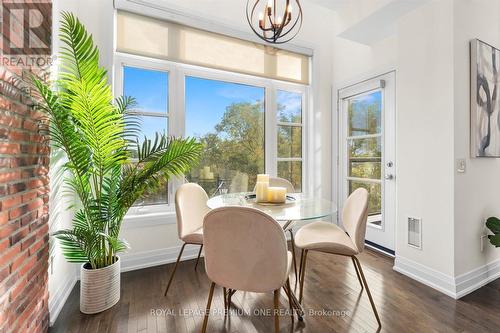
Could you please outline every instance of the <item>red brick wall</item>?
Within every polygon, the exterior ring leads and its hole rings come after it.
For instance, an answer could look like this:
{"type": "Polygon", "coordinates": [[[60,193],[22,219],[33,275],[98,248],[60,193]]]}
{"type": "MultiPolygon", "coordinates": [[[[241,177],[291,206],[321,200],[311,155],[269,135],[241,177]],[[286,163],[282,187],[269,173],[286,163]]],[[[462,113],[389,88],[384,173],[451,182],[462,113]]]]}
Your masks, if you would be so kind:
{"type": "MultiPolygon", "coordinates": [[[[1,94],[0,99],[0,194],[1,198],[0,209],[0,332],[22,332],[45,331],[48,324],[48,291],[47,287],[48,271],[48,166],[49,160],[47,147],[42,143],[42,137],[38,132],[37,120],[38,116],[20,95],[1,94]]],[[[5,68],[1,68],[0,77],[12,74],[5,68]]]]}
{"type": "Polygon", "coordinates": [[[21,67],[6,65],[3,61],[0,66],[0,240],[0,332],[46,332],[48,328],[48,258],[49,254],[48,217],[48,200],[49,182],[48,178],[49,150],[39,128],[40,115],[32,108],[33,100],[27,87],[31,73],[41,73],[39,68],[21,67]]]}

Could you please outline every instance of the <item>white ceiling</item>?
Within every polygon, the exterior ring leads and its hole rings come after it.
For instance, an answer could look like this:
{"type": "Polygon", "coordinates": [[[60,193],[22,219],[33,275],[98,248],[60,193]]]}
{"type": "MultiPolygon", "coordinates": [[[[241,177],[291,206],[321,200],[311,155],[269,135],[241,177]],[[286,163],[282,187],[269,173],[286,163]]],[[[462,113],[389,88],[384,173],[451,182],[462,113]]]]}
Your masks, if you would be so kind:
{"type": "Polygon", "coordinates": [[[345,6],[350,2],[352,2],[352,0],[303,0],[306,1],[311,2],[328,8],[333,10],[337,10],[341,9],[345,6]]]}

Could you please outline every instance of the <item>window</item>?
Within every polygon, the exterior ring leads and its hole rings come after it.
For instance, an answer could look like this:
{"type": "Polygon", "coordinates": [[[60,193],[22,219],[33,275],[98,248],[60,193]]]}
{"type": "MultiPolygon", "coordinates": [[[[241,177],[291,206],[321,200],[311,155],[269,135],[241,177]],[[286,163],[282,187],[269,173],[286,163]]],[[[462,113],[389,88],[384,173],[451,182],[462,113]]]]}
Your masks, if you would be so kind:
{"type": "Polygon", "coordinates": [[[278,141],[277,170],[278,177],[288,179],[294,186],[297,192],[302,191],[302,154],[303,150],[302,143],[302,105],[303,105],[301,93],[277,90],[277,115],[278,133],[277,137],[278,141]]]}
{"type": "MultiPolygon", "coordinates": [[[[156,130],[170,135],[196,137],[205,145],[199,165],[195,167],[185,176],[188,181],[199,183],[211,197],[215,193],[253,191],[257,173],[264,173],[288,179],[299,192],[304,190],[304,122],[306,118],[307,86],[309,79],[309,56],[203,31],[173,23],[157,20],[119,11],[117,25],[117,50],[115,54],[115,94],[135,97],[139,103],[134,111],[143,121],[144,134],[151,137],[156,130]]],[[[137,207],[136,212],[162,212],[165,205],[151,205],[171,203],[173,194],[183,180],[172,179],[159,193],[154,193],[137,207]]]]}
{"type": "MultiPolygon", "coordinates": [[[[137,104],[130,113],[137,115],[140,122],[143,136],[138,139],[142,143],[146,137],[151,140],[155,139],[155,133],[168,134],[168,83],[169,77],[168,72],[139,68],[135,67],[123,66],[123,94],[135,98],[137,104]]],[[[159,191],[155,193],[151,193],[144,199],[136,203],[136,205],[143,205],[164,204],[168,203],[168,188],[167,184],[162,184],[159,191]]]]}
{"type": "Polygon", "coordinates": [[[210,195],[217,191],[242,192],[250,191],[254,188],[257,174],[264,173],[265,144],[264,139],[264,110],[265,88],[189,76],[185,76],[185,132],[187,136],[196,137],[203,143],[204,148],[199,167],[191,172],[187,177],[189,181],[199,183],[206,191],[210,195]]]}

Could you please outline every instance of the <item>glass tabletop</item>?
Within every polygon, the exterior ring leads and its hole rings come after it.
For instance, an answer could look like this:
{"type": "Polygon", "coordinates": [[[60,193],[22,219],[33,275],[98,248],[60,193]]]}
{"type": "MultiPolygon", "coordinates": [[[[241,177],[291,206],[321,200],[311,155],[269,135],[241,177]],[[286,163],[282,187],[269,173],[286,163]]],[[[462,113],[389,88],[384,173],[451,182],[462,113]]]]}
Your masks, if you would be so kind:
{"type": "Polygon", "coordinates": [[[315,219],[325,217],[331,215],[337,211],[336,204],[328,200],[313,197],[297,193],[291,193],[286,195],[292,197],[296,200],[287,200],[287,203],[279,205],[257,204],[254,199],[246,199],[245,196],[252,193],[230,193],[216,196],[208,200],[207,204],[209,208],[213,209],[221,207],[234,206],[252,207],[260,210],[268,214],[278,221],[295,221],[315,219]]]}

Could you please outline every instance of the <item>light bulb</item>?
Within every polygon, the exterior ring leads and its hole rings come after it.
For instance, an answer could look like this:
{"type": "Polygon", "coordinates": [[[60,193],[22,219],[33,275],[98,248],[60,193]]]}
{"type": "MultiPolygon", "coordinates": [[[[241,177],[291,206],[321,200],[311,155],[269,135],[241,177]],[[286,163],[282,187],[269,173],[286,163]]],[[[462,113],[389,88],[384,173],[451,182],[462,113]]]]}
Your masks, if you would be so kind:
{"type": "Polygon", "coordinates": [[[281,25],[282,21],[282,17],[280,15],[277,19],[277,24],[280,25],[281,25]]]}
{"type": "Polygon", "coordinates": [[[288,13],[291,13],[293,8],[291,4],[289,4],[287,9],[288,13]]]}
{"type": "Polygon", "coordinates": [[[268,3],[268,5],[267,6],[271,8],[272,8],[273,4],[272,0],[269,0],[268,3]]]}
{"type": "Polygon", "coordinates": [[[264,15],[261,11],[259,14],[259,21],[262,21],[264,17],[264,15]]]}

